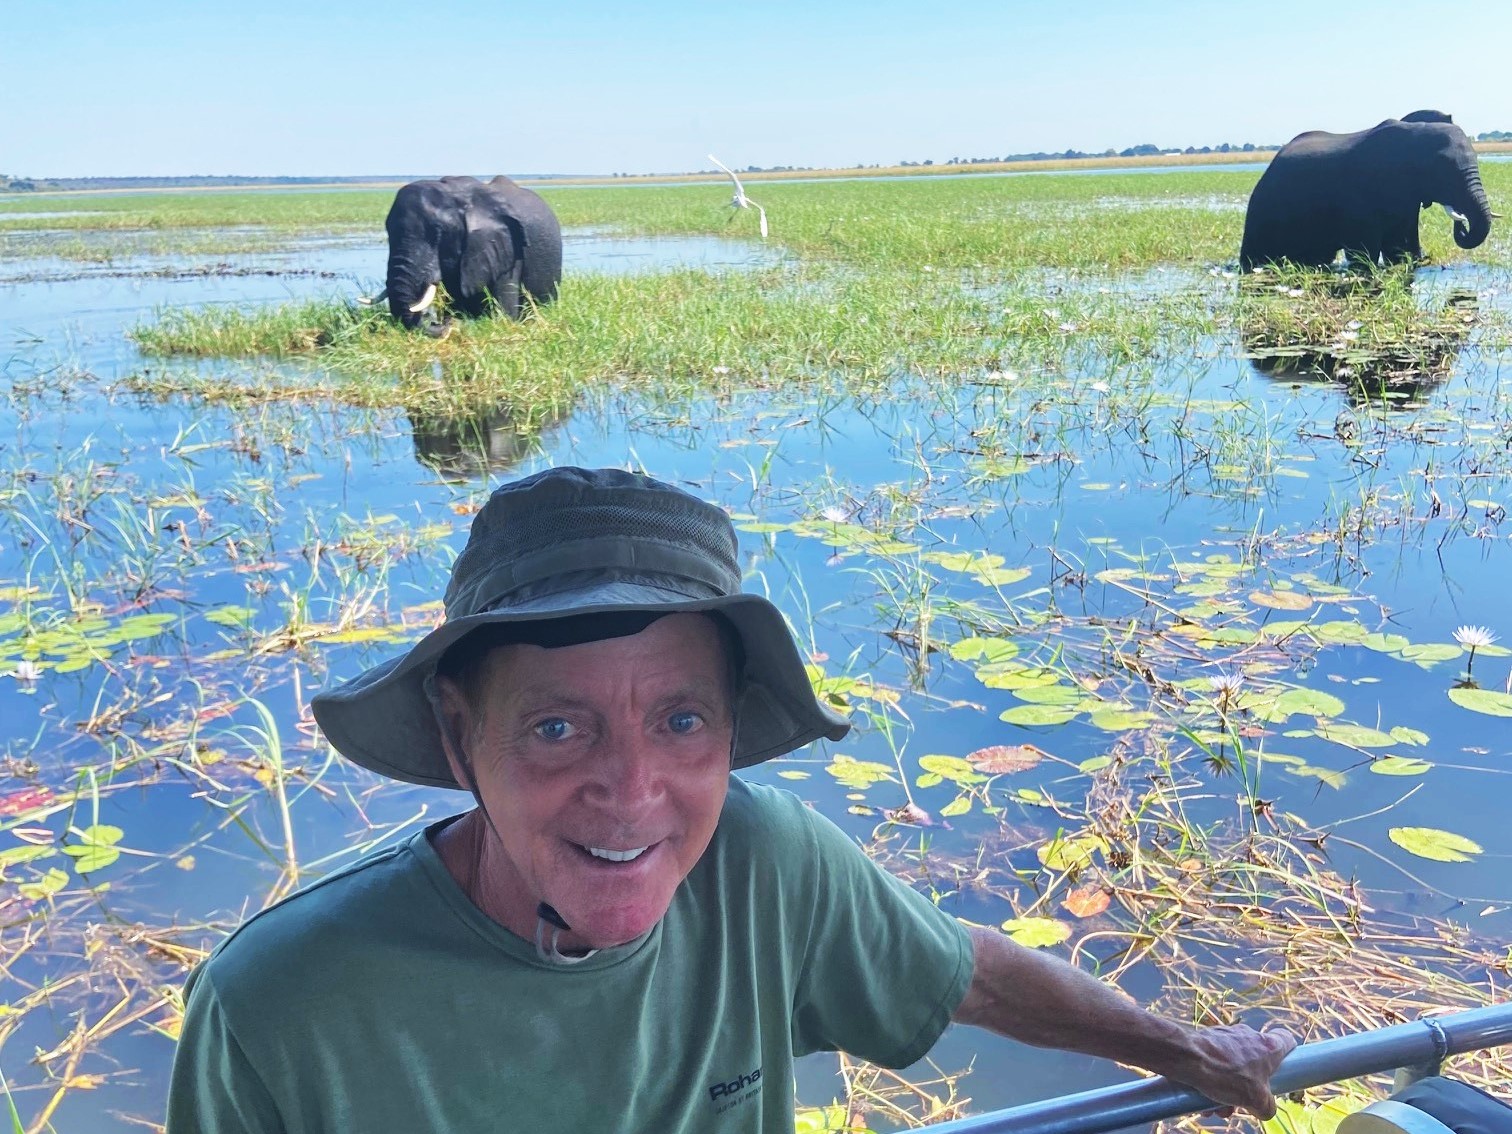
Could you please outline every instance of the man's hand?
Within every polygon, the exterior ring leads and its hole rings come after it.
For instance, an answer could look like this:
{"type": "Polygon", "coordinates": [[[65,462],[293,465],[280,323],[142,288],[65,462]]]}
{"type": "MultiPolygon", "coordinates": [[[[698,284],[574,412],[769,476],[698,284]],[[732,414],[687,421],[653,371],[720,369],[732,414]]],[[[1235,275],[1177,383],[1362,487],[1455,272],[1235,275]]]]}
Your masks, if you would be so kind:
{"type": "Polygon", "coordinates": [[[1277,1106],[1268,1081],[1298,1040],[1282,1027],[1260,1033],[1245,1025],[1193,1028],[1149,1013],[1120,991],[1058,958],[1020,946],[992,929],[972,927],[975,967],[967,994],[952,1016],[956,1021],[981,1026],[1029,1044],[1081,1052],[1144,1068],[1196,1089],[1222,1107],[1240,1107],[1262,1118],[1272,1118],[1277,1106]]]}
{"type": "Polygon", "coordinates": [[[1297,1046],[1298,1040],[1291,1032],[1279,1027],[1259,1032],[1245,1025],[1226,1025],[1197,1029],[1192,1034],[1193,1053],[1189,1066],[1174,1066],[1164,1071],[1167,1076],[1195,1089],[1225,1107],[1243,1109],[1263,1119],[1271,1118],[1276,1113],[1276,1102],[1269,1085],[1270,1080],[1285,1057],[1297,1046]]]}

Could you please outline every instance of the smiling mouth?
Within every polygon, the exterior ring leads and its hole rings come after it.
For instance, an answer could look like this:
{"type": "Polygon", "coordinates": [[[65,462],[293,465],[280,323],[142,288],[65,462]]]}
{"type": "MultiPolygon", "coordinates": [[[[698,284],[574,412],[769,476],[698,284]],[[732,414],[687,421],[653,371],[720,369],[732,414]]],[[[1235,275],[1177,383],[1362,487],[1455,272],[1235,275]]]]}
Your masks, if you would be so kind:
{"type": "Polygon", "coordinates": [[[636,860],[649,849],[649,845],[636,848],[618,850],[588,846],[581,844],[573,844],[596,859],[613,863],[626,863],[636,860]]]}

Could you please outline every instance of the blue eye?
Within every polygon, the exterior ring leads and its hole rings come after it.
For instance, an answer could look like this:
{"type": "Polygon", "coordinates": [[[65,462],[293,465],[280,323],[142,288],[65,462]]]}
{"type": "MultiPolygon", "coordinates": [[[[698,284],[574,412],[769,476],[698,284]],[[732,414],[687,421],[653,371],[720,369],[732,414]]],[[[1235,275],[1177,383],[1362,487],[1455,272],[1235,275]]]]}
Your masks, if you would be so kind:
{"type": "Polygon", "coordinates": [[[680,712],[674,714],[669,718],[668,727],[674,734],[688,734],[696,731],[702,723],[701,717],[693,712],[680,712]]]}
{"type": "Polygon", "coordinates": [[[572,735],[574,731],[573,726],[567,721],[561,718],[550,718],[537,724],[534,729],[537,735],[548,741],[564,740],[572,735]]]}

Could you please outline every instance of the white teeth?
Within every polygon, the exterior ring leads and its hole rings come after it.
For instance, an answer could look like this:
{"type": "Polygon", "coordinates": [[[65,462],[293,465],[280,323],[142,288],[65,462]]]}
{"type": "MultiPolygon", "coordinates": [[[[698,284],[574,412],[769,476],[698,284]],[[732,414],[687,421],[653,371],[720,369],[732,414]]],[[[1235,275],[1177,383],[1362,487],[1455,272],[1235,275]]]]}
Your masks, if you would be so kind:
{"type": "Polygon", "coordinates": [[[644,846],[639,848],[628,850],[614,850],[592,847],[585,847],[592,856],[614,862],[627,862],[636,859],[649,848],[644,846]]]}

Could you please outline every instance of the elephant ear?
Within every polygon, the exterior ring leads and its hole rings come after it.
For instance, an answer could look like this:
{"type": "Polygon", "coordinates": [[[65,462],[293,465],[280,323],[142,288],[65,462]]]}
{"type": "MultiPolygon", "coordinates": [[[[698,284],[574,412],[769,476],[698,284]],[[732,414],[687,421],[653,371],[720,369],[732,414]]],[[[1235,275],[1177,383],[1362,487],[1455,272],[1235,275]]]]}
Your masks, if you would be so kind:
{"type": "Polygon", "coordinates": [[[464,296],[479,296],[490,289],[496,282],[508,276],[523,257],[525,242],[523,227],[497,202],[472,200],[467,206],[464,218],[466,234],[461,263],[460,281],[464,296]]]}

